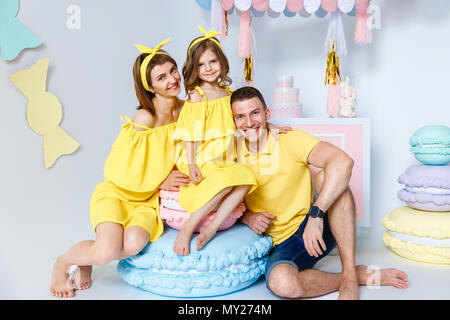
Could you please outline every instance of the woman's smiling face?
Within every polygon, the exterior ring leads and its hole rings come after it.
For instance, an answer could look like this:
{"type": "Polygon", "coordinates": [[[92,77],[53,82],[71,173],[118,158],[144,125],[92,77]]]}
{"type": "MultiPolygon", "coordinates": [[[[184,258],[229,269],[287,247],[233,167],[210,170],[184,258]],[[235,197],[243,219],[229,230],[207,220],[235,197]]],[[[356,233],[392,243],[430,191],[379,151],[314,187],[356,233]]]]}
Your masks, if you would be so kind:
{"type": "Polygon", "coordinates": [[[178,96],[181,90],[180,87],[181,77],[176,66],[170,62],[166,62],[160,65],[157,65],[152,69],[151,74],[151,81],[150,90],[157,95],[168,97],[178,96]]]}

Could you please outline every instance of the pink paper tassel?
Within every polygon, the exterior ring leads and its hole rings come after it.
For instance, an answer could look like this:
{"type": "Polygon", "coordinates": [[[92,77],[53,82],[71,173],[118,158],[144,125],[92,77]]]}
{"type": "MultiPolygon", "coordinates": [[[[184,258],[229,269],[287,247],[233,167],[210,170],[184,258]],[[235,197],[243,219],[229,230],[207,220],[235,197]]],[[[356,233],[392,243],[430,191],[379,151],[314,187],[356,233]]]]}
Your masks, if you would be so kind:
{"type": "Polygon", "coordinates": [[[372,42],[372,32],[368,25],[368,16],[367,11],[370,4],[370,0],[355,0],[356,14],[356,26],[355,30],[354,39],[355,43],[362,44],[366,44],[372,42]]]}
{"type": "Polygon", "coordinates": [[[334,118],[338,116],[339,108],[339,103],[338,105],[339,97],[339,92],[338,85],[336,84],[330,84],[329,87],[328,91],[327,106],[327,112],[330,117],[334,118]]]}
{"type": "Polygon", "coordinates": [[[239,43],[238,54],[241,59],[245,59],[250,57],[251,50],[250,48],[251,36],[250,23],[250,19],[249,10],[242,12],[240,23],[239,39],[239,43]]]}
{"type": "Polygon", "coordinates": [[[334,12],[337,10],[338,6],[338,0],[322,0],[321,3],[322,9],[328,12],[334,12]]]}

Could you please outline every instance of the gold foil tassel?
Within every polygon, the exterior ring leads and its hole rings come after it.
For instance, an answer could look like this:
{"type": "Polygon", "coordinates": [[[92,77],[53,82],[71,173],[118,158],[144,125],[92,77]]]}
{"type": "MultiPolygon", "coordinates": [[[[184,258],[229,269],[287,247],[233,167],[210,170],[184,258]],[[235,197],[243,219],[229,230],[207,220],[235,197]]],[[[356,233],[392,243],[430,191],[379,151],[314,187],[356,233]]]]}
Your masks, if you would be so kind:
{"type": "Polygon", "coordinates": [[[340,81],[341,78],[340,73],[339,61],[339,57],[337,57],[335,49],[335,43],[333,43],[332,48],[328,55],[327,62],[326,76],[325,81],[325,85],[330,84],[330,83],[334,85],[338,84],[338,76],[340,81]]]}
{"type": "Polygon", "coordinates": [[[245,66],[244,71],[245,79],[248,83],[249,82],[253,81],[253,71],[252,54],[250,54],[249,58],[246,58],[245,61],[245,66]]]}
{"type": "Polygon", "coordinates": [[[224,11],[225,27],[226,25],[225,32],[225,37],[228,36],[228,27],[229,29],[228,20],[228,12],[226,11],[224,11]]]}

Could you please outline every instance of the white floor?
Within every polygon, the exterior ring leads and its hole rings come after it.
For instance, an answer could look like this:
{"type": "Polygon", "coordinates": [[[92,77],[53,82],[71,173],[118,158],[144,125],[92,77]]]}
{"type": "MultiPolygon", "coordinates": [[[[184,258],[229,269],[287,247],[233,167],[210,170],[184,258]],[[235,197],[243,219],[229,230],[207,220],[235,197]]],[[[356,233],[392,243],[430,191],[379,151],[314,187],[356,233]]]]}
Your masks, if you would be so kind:
{"type": "MultiPolygon", "coordinates": [[[[415,262],[407,260],[398,256],[386,248],[381,241],[371,243],[359,241],[357,245],[356,263],[370,265],[381,268],[392,267],[405,271],[409,277],[409,288],[401,290],[391,287],[361,287],[360,296],[362,300],[407,300],[424,299],[445,300],[450,299],[450,265],[435,265],[415,262]]],[[[38,263],[34,263],[23,256],[23,261],[17,261],[8,268],[4,260],[0,263],[2,277],[0,289],[0,299],[39,300],[55,299],[49,293],[50,274],[53,262],[50,253],[48,258],[43,259],[38,263]]],[[[163,300],[172,298],[159,296],[133,287],[124,282],[118,275],[116,271],[116,262],[102,267],[93,267],[93,285],[89,290],[77,292],[75,299],[84,300],[110,299],[127,300],[163,300]]],[[[267,291],[263,277],[253,285],[235,293],[216,297],[206,298],[212,300],[273,300],[279,298],[267,291]]],[[[331,255],[321,260],[315,267],[328,272],[340,272],[340,257],[336,255],[331,255]]],[[[332,293],[315,299],[324,299],[333,300],[337,298],[337,293],[332,293]]]]}

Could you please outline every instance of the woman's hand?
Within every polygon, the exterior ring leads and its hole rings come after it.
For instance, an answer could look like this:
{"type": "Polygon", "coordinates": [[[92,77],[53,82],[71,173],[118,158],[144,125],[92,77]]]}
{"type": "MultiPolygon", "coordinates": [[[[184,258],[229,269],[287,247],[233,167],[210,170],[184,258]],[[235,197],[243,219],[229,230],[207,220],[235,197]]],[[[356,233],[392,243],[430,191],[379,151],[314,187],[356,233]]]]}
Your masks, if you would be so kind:
{"type": "Polygon", "coordinates": [[[304,242],[305,248],[310,256],[318,257],[323,254],[322,250],[325,251],[326,247],[325,243],[323,239],[323,225],[324,223],[323,218],[313,218],[309,217],[302,236],[304,242]]]}
{"type": "Polygon", "coordinates": [[[278,138],[278,134],[283,134],[293,130],[293,128],[288,126],[282,126],[282,127],[274,125],[274,124],[267,122],[267,129],[271,131],[274,137],[278,142],[279,136],[278,138]]]}
{"type": "Polygon", "coordinates": [[[200,183],[203,179],[203,177],[200,170],[196,165],[197,164],[190,164],[189,167],[189,171],[190,179],[192,183],[196,184],[200,183]]]}
{"type": "Polygon", "coordinates": [[[191,182],[189,177],[176,169],[174,169],[162,183],[159,187],[159,189],[161,189],[169,191],[179,191],[179,187],[184,186],[182,187],[188,186],[190,182],[191,182]]]}
{"type": "Polygon", "coordinates": [[[264,212],[260,212],[256,213],[250,212],[249,211],[245,213],[241,219],[241,222],[245,224],[253,231],[258,234],[264,234],[267,229],[271,226],[273,225],[273,224],[272,220],[277,218],[278,217],[268,214],[270,213],[264,212]]]}

